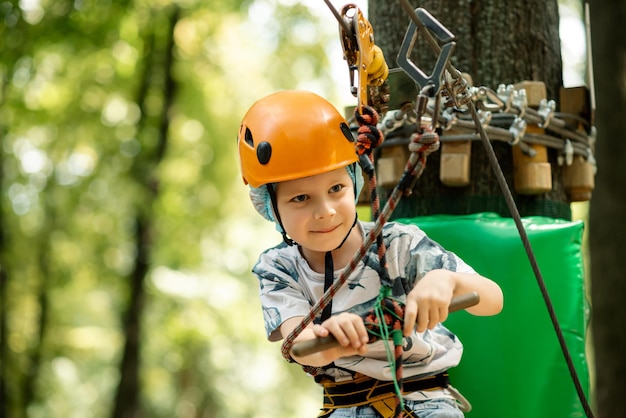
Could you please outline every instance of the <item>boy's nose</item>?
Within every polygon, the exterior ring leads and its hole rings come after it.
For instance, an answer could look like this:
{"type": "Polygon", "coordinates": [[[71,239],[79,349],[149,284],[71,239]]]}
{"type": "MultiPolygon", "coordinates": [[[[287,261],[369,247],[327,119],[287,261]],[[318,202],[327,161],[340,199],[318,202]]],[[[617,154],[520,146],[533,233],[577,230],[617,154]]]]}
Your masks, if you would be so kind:
{"type": "Polygon", "coordinates": [[[336,212],[334,206],[328,200],[324,199],[323,199],[316,205],[315,212],[315,217],[318,218],[323,218],[334,215],[336,212]]]}

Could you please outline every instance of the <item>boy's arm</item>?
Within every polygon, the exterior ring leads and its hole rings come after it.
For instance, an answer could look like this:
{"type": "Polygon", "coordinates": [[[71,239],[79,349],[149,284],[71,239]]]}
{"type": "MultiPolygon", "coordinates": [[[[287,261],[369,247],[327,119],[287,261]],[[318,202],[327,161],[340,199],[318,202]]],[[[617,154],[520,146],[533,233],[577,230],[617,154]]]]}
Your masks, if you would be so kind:
{"type": "MultiPolygon", "coordinates": [[[[316,367],[323,367],[342,357],[353,355],[362,355],[366,353],[367,349],[366,345],[369,339],[363,320],[358,315],[347,313],[332,316],[321,325],[309,324],[298,336],[294,341],[294,343],[313,339],[319,337],[324,337],[332,334],[339,341],[339,346],[304,356],[297,356],[292,352],[290,353],[293,359],[300,364],[316,367]]],[[[293,317],[283,322],[279,328],[284,339],[299,325],[304,317],[293,317]]]]}
{"type": "Polygon", "coordinates": [[[503,306],[503,295],[499,286],[493,281],[478,274],[463,273],[440,269],[429,272],[419,281],[407,296],[405,311],[404,335],[409,336],[414,326],[418,326],[416,331],[421,332],[435,327],[437,323],[446,321],[448,314],[448,307],[452,298],[470,292],[477,292],[481,301],[477,304],[466,309],[469,313],[482,316],[494,315],[500,312],[503,306]]]}
{"type": "Polygon", "coordinates": [[[479,316],[489,316],[499,314],[503,307],[503,294],[500,286],[491,280],[478,274],[451,272],[455,280],[454,296],[473,291],[478,292],[481,301],[476,305],[465,310],[472,314],[479,316]]]}

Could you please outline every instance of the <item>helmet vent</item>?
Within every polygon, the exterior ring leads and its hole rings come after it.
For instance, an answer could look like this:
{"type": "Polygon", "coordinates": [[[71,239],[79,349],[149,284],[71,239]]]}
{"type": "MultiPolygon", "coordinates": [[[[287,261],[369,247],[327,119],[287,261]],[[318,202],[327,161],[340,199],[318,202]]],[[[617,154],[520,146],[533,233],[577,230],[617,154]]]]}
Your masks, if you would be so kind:
{"type": "Polygon", "coordinates": [[[268,163],[269,163],[271,156],[272,152],[272,148],[270,143],[266,141],[262,141],[258,146],[257,151],[257,158],[260,164],[264,165],[268,163]]]}
{"type": "Polygon", "coordinates": [[[342,122],[341,124],[340,122],[340,128],[345,137],[351,142],[354,142],[354,137],[352,133],[352,132],[347,124],[342,122]]]}
{"type": "Polygon", "coordinates": [[[247,144],[251,147],[254,148],[254,141],[250,129],[246,127],[245,136],[244,134],[245,139],[244,139],[247,144]]]}

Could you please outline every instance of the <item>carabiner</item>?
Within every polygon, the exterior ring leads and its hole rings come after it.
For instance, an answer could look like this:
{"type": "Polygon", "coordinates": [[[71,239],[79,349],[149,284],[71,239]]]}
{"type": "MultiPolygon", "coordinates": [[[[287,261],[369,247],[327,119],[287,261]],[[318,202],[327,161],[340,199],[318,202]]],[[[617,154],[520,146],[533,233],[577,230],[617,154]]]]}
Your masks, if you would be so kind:
{"type": "Polygon", "coordinates": [[[442,44],[438,57],[432,72],[430,75],[426,75],[415,63],[410,60],[410,54],[414,46],[418,33],[418,26],[412,19],[409,24],[397,58],[398,65],[413,79],[418,86],[418,91],[429,85],[432,86],[429,93],[429,97],[434,97],[440,91],[444,71],[456,46],[455,36],[423,8],[416,8],[415,15],[422,26],[430,31],[442,44]]]}

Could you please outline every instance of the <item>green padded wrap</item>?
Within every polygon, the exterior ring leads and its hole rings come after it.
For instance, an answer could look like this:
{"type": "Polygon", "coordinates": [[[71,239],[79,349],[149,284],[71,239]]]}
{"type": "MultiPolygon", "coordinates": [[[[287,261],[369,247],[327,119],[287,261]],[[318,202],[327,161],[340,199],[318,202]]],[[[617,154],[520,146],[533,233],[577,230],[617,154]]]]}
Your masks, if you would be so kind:
{"type": "MultiPolygon", "coordinates": [[[[491,317],[478,317],[464,312],[452,313],[444,324],[458,335],[465,347],[461,364],[450,372],[452,384],[468,398],[474,409],[465,416],[480,418],[527,418],[584,417],[585,413],[577,394],[540,290],[517,229],[511,218],[503,218],[493,212],[473,215],[439,215],[396,220],[405,223],[416,224],[432,238],[447,249],[456,253],[481,274],[500,284],[504,294],[504,309],[499,315],[491,317]]],[[[526,217],[523,222],[571,356],[585,393],[589,394],[589,372],[585,351],[588,305],[585,297],[583,259],[581,247],[583,228],[582,221],[573,222],[544,217],[526,217]]]]}

